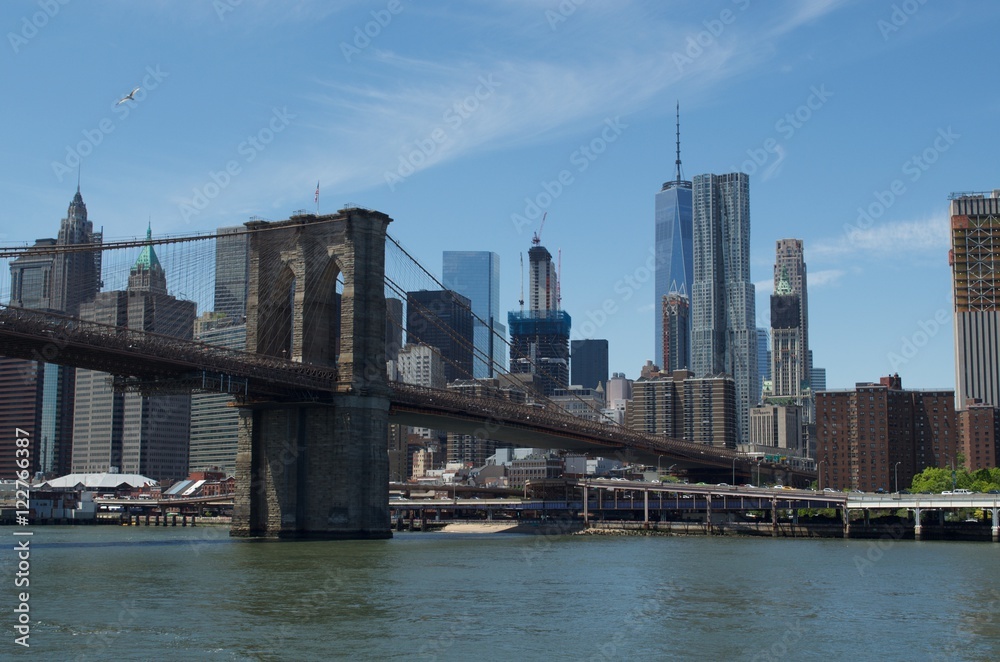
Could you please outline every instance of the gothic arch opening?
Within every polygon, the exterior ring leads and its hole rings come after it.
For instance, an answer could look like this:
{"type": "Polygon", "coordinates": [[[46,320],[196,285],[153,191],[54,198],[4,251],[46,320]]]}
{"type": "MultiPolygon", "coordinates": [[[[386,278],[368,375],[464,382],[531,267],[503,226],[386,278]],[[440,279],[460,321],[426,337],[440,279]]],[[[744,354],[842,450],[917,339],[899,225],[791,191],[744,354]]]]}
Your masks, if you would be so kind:
{"type": "Polygon", "coordinates": [[[297,278],[288,264],[284,264],[278,274],[270,293],[265,311],[258,315],[258,353],[281,358],[293,358],[294,328],[294,301],[296,294],[297,278]]]}
{"type": "Polygon", "coordinates": [[[302,305],[303,325],[303,346],[302,351],[303,361],[321,365],[336,366],[340,356],[344,326],[342,319],[343,299],[343,283],[342,270],[335,256],[331,256],[315,271],[316,275],[307,292],[303,293],[302,305]]]}

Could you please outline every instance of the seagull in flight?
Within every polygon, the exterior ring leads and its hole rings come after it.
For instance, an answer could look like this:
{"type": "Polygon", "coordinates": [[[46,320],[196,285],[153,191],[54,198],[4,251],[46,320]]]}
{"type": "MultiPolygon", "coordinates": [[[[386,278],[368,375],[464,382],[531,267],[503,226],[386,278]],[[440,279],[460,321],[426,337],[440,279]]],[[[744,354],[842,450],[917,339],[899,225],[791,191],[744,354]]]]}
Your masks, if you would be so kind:
{"type": "Polygon", "coordinates": [[[121,104],[127,101],[134,101],[134,94],[142,88],[136,87],[127,95],[123,97],[117,101],[116,106],[121,104]]]}

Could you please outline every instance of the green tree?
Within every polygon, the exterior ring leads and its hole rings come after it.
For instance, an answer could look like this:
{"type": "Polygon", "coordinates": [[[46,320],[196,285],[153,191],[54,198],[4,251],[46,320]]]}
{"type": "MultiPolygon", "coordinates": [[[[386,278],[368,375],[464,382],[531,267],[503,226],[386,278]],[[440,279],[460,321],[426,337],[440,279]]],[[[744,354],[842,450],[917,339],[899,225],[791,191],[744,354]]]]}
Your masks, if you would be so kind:
{"type": "Polygon", "coordinates": [[[932,467],[927,467],[921,473],[914,475],[911,485],[911,491],[916,493],[925,492],[939,493],[943,491],[952,489],[951,469],[932,467]]]}

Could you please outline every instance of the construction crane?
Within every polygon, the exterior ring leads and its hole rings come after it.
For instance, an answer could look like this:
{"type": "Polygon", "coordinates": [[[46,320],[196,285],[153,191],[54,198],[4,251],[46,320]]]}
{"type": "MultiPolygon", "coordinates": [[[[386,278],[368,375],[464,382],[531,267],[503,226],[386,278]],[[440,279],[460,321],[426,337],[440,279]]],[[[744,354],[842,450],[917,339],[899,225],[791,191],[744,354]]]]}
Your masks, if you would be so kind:
{"type": "Polygon", "coordinates": [[[533,233],[532,244],[535,246],[539,245],[542,231],[545,221],[548,212],[544,212],[539,228],[537,232],[533,233]]]}

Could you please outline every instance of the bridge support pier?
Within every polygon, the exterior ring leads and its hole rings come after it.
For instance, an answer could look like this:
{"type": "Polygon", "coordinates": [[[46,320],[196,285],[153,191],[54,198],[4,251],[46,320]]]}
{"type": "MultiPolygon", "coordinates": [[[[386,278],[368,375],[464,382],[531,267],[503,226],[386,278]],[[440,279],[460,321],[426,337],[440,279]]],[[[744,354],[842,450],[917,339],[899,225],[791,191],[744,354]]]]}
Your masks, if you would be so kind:
{"type": "Polygon", "coordinates": [[[992,518],[992,525],[991,529],[992,539],[993,542],[1000,542],[1000,508],[996,507],[991,508],[992,518]]]}
{"type": "Polygon", "coordinates": [[[915,540],[921,540],[922,532],[921,518],[922,516],[922,509],[918,507],[914,509],[914,534],[915,540]]]}
{"type": "Polygon", "coordinates": [[[277,538],[361,539],[391,537],[388,503],[388,399],[335,394],[333,405],[293,405],[271,408],[241,409],[237,463],[237,485],[246,485],[249,489],[239,490],[234,500],[232,535],[277,538]]]}
{"type": "Polygon", "coordinates": [[[388,498],[388,416],[390,391],[386,377],[385,350],[386,313],[384,260],[388,215],[351,206],[333,215],[300,214],[281,222],[251,221],[249,239],[250,271],[248,285],[246,347],[249,352],[285,360],[301,366],[336,367],[335,376],[317,393],[290,393],[267,402],[251,402],[241,406],[240,415],[232,535],[278,538],[391,538],[388,498]]]}

